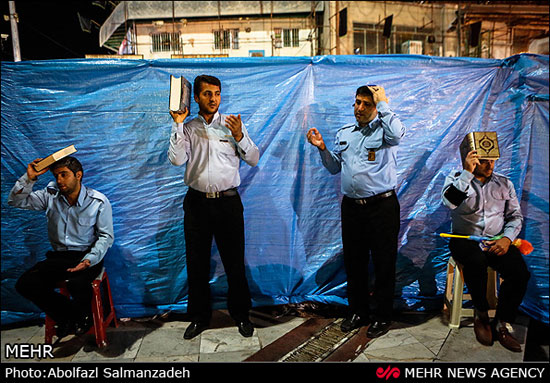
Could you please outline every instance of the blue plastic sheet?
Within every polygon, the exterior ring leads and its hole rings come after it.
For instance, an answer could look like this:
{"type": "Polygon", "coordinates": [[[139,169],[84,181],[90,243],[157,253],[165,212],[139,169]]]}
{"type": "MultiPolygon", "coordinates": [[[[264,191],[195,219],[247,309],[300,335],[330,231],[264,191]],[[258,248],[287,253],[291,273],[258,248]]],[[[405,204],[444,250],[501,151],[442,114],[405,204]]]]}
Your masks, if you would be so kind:
{"type": "MultiPolygon", "coordinates": [[[[521,310],[548,324],[549,187],[548,168],[548,57],[524,54],[501,60],[396,55],[388,56],[332,56],[285,58],[248,58],[161,60],[73,60],[2,62],[1,81],[2,324],[38,317],[40,310],[14,292],[14,283],[24,271],[42,258],[49,248],[44,213],[18,210],[7,205],[8,193],[29,162],[73,143],[84,168],[84,184],[105,193],[113,205],[115,242],[105,258],[118,317],[140,317],[169,311],[186,312],[187,288],[182,202],[187,189],[183,182],[183,167],[172,166],[166,157],[172,117],[168,113],[169,75],[182,75],[192,81],[198,74],[212,74],[222,79],[222,113],[240,113],[262,155],[257,168],[241,164],[241,193],[245,210],[246,265],[254,306],[306,302],[347,305],[340,227],[340,176],[332,176],[322,166],[317,149],[307,143],[305,134],[311,126],[320,129],[330,149],[337,129],[354,120],[352,105],[356,88],[366,83],[385,86],[391,106],[408,129],[398,151],[398,194],[401,205],[401,225],[397,271],[396,308],[422,310],[441,306],[445,282],[445,266],[449,256],[446,241],[433,234],[450,230],[450,212],[441,203],[440,194],[446,174],[461,167],[457,146],[468,131],[497,130],[502,153],[495,170],[509,176],[515,184],[526,221],[520,236],[534,244],[535,252],[525,257],[532,275],[521,310]]],[[[211,282],[214,308],[225,308],[226,278],[215,245],[211,262],[211,282]]],[[[44,187],[53,178],[46,173],[34,188],[44,187]]],[[[190,113],[198,113],[194,102],[190,113]]]]}

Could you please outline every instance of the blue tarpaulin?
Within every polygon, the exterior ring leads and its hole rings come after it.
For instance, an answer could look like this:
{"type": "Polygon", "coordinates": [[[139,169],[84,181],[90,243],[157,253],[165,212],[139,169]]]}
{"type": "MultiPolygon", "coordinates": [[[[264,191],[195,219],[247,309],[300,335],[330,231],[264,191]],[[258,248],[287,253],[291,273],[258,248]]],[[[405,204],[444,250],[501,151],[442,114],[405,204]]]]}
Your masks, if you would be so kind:
{"type": "MultiPolygon", "coordinates": [[[[525,258],[532,276],[520,310],[548,324],[549,189],[549,103],[548,56],[521,54],[506,59],[444,58],[407,55],[151,60],[67,60],[8,62],[1,63],[1,196],[2,324],[37,318],[41,310],[15,293],[16,279],[50,250],[43,212],[24,211],[7,206],[8,193],[30,162],[74,143],[84,168],[83,184],[103,192],[112,202],[116,241],[105,257],[118,317],[141,317],[169,311],[186,312],[187,284],[182,202],[187,189],[183,181],[184,167],[171,166],[167,157],[171,118],[168,112],[169,75],[184,76],[191,81],[199,74],[212,74],[222,79],[221,113],[240,114],[262,157],[254,169],[242,162],[240,191],[244,205],[247,273],[254,306],[309,302],[347,305],[340,227],[340,175],[331,175],[323,167],[317,149],[306,142],[306,130],[316,126],[331,149],[337,129],[354,120],[353,105],[356,87],[366,84],[384,85],[392,107],[408,130],[398,149],[398,195],[402,209],[397,268],[396,308],[425,310],[435,302],[441,306],[448,256],[447,241],[434,234],[450,231],[450,215],[440,196],[446,174],[461,169],[458,147],[465,134],[472,131],[498,131],[501,154],[495,171],[510,177],[515,185],[525,219],[520,237],[529,240],[536,249],[525,258]]],[[[224,308],[227,282],[215,244],[210,267],[213,307],[224,308]]],[[[40,177],[34,189],[44,187],[53,177],[48,173],[40,177]]],[[[193,103],[190,114],[195,115],[199,108],[193,103]]]]}

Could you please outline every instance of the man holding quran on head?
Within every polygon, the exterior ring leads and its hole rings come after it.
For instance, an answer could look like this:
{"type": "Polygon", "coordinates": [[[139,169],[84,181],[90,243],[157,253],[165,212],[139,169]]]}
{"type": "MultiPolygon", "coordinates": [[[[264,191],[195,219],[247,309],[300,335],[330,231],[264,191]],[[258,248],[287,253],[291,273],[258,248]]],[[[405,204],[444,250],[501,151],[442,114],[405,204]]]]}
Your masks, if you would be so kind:
{"type": "Polygon", "coordinates": [[[397,254],[397,245],[400,222],[400,207],[395,190],[396,186],[397,148],[405,132],[405,128],[395,113],[390,109],[384,88],[376,85],[360,86],[356,91],[354,107],[356,122],[344,126],[337,131],[333,151],[328,150],[320,133],[316,128],[311,128],[307,134],[308,141],[318,148],[323,164],[332,175],[341,172],[341,187],[343,196],[341,208],[342,237],[345,269],[347,276],[347,291],[350,314],[342,323],[341,328],[344,333],[368,324],[367,337],[372,338],[379,337],[387,333],[391,325],[395,282],[395,266],[397,254]],[[375,309],[371,319],[368,268],[370,256],[373,260],[375,277],[374,290],[375,309]]]}
{"type": "Polygon", "coordinates": [[[523,219],[518,199],[512,182],[505,176],[494,172],[495,160],[499,158],[498,142],[496,132],[474,132],[467,135],[461,145],[461,155],[463,170],[447,176],[442,192],[442,202],[451,209],[452,229],[455,238],[450,238],[449,247],[452,256],[463,268],[464,279],[472,298],[474,306],[474,330],[477,340],[484,345],[492,345],[495,336],[505,348],[515,352],[521,352],[521,346],[509,331],[525,294],[530,274],[520,251],[512,243],[520,233],[523,219]],[[491,324],[488,314],[489,305],[486,297],[488,276],[487,271],[488,266],[497,271],[502,279],[495,318],[491,324]],[[490,238],[482,243],[461,236],[476,236],[490,238]]]}
{"type": "Polygon", "coordinates": [[[212,239],[215,239],[228,281],[228,310],[242,336],[249,337],[253,335],[254,328],[249,319],[251,300],[248,283],[246,279],[244,259],[245,249],[243,207],[237,188],[240,184],[239,168],[241,159],[251,166],[256,166],[259,160],[259,150],[249,136],[240,116],[219,114],[218,110],[221,98],[221,81],[215,77],[201,74],[195,80],[193,86],[194,99],[199,107],[198,116],[187,122],[183,123],[189,112],[188,107],[178,111],[170,110],[173,121],[168,156],[171,163],[177,166],[186,165],[184,181],[189,188],[184,200],[184,232],[185,236],[188,284],[188,313],[191,317],[191,323],[184,333],[184,339],[192,339],[209,327],[211,316],[210,288],[209,284],[212,239]]]}
{"type": "Polygon", "coordinates": [[[46,259],[38,263],[24,273],[17,282],[15,287],[20,294],[34,303],[56,322],[56,334],[59,340],[69,334],[84,335],[94,323],[91,312],[92,288],[91,283],[98,276],[102,269],[104,256],[114,240],[111,203],[103,194],[82,184],[83,171],[81,163],[74,157],[66,156],[52,163],[51,158],[59,151],[45,160],[37,159],[28,164],[26,173],[16,182],[8,197],[8,204],[21,209],[46,211],[48,235],[53,250],[46,252],[46,259]],[[49,170],[53,175],[56,182],[50,182],[45,189],[33,191],[33,187],[38,178],[49,170]],[[57,282],[66,281],[67,287],[73,299],[68,298],[55,290],[57,282]]]}

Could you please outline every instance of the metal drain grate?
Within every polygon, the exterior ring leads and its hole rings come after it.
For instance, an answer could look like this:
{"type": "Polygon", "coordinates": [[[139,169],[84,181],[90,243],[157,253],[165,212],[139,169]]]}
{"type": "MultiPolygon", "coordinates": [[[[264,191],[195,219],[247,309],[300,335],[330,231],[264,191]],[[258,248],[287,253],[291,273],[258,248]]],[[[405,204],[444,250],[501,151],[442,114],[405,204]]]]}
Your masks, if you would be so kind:
{"type": "Polygon", "coordinates": [[[329,355],[343,343],[353,336],[359,329],[346,333],[341,331],[340,326],[342,319],[340,319],[330,324],[322,330],[294,350],[282,357],[279,361],[286,362],[312,362],[321,361],[329,355]]]}

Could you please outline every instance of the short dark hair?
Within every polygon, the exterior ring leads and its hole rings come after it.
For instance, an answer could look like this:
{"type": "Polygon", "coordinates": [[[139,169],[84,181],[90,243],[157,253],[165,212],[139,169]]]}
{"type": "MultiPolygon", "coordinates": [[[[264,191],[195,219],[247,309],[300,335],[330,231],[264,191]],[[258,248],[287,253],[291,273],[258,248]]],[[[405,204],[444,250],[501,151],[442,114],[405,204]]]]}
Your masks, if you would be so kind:
{"type": "Polygon", "coordinates": [[[368,86],[365,85],[358,88],[356,92],[356,96],[359,95],[365,96],[369,96],[373,97],[372,91],[370,90],[368,86]]]}
{"type": "Polygon", "coordinates": [[[56,169],[62,167],[66,167],[73,172],[74,176],[79,171],[83,173],[83,169],[81,163],[76,158],[71,156],[67,156],[55,162],[51,165],[50,166],[50,171],[53,171],[52,172],[56,169]]]}
{"type": "Polygon", "coordinates": [[[217,86],[219,87],[221,92],[221,83],[219,79],[213,76],[205,75],[200,75],[195,78],[193,88],[194,95],[198,96],[200,94],[201,88],[203,82],[206,83],[217,86]]]}

